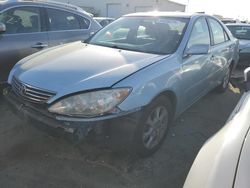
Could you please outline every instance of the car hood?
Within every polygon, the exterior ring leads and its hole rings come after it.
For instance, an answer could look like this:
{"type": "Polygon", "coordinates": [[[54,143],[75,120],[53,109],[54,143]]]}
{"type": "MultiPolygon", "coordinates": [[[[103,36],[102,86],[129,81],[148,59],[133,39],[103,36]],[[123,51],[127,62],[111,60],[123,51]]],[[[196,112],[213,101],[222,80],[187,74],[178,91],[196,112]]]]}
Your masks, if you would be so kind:
{"type": "Polygon", "coordinates": [[[46,50],[28,57],[20,61],[13,69],[9,77],[9,84],[13,76],[14,76],[22,82],[40,88],[56,92],[57,94],[56,98],[72,93],[87,90],[110,87],[119,81],[141,69],[166,57],[167,56],[122,50],[86,44],[79,42],[69,44],[46,50]]]}
{"type": "Polygon", "coordinates": [[[239,48],[242,49],[246,48],[250,48],[250,40],[245,40],[241,39],[240,41],[239,39],[239,48]]]}

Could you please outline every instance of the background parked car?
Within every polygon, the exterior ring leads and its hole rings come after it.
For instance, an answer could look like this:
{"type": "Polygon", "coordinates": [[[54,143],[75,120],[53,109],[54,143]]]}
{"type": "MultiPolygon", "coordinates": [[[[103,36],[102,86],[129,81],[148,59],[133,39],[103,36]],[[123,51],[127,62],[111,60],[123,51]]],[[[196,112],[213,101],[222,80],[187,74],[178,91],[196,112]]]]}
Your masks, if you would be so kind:
{"type": "Polygon", "coordinates": [[[235,38],[239,39],[239,57],[240,55],[239,61],[239,65],[243,65],[248,66],[250,65],[250,24],[243,24],[237,23],[239,24],[228,24],[226,25],[231,32],[235,38]]]}
{"type": "Polygon", "coordinates": [[[61,3],[36,1],[0,1],[0,55],[1,59],[0,64],[0,84],[6,82],[9,73],[14,64],[24,57],[48,47],[79,40],[83,40],[88,38],[92,32],[94,32],[100,29],[100,25],[89,16],[85,11],[75,6],[61,3]]]}
{"type": "Polygon", "coordinates": [[[24,116],[53,127],[59,127],[68,132],[72,133],[81,138],[87,135],[91,130],[92,134],[96,132],[110,133],[109,138],[115,139],[114,143],[120,143],[120,148],[127,146],[139,155],[146,156],[157,150],[163,141],[172,119],[178,116],[200,98],[216,87],[221,93],[227,89],[231,71],[235,63],[237,44],[224,25],[216,18],[203,14],[190,15],[182,13],[151,12],[147,13],[140,13],[124,16],[96,33],[87,44],[77,42],[57,47],[40,52],[22,60],[12,69],[8,81],[10,85],[4,92],[7,101],[18,110],[18,114],[27,114],[24,116]]]}
{"type": "Polygon", "coordinates": [[[235,23],[236,23],[236,20],[232,19],[223,19],[221,20],[224,24],[235,23]]]}
{"type": "Polygon", "coordinates": [[[246,87],[246,91],[239,102],[229,118],[225,126],[217,133],[213,137],[209,139],[201,149],[196,158],[193,164],[185,182],[184,188],[199,188],[203,187],[210,188],[224,187],[243,188],[250,188],[250,181],[249,176],[250,170],[250,158],[249,160],[250,152],[250,105],[250,68],[245,73],[246,87]]]}
{"type": "Polygon", "coordinates": [[[95,20],[100,23],[101,26],[104,27],[109,24],[115,20],[115,18],[103,17],[94,17],[94,21],[95,20]]]}

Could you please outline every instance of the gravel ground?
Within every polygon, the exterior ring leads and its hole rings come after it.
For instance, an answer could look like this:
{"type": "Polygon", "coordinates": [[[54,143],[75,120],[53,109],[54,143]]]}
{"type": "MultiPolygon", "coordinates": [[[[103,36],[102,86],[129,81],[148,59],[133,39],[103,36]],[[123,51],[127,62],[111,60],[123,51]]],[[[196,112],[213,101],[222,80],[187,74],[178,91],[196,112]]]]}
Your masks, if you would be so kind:
{"type": "MultiPolygon", "coordinates": [[[[162,147],[151,157],[143,159],[137,159],[126,155],[116,154],[103,147],[93,142],[74,144],[60,137],[53,137],[45,133],[22,121],[15,116],[4,103],[2,98],[0,100],[0,187],[7,188],[64,188],[100,188],[98,187],[121,188],[127,187],[136,188],[150,188],[154,187],[159,188],[167,188],[165,187],[177,188],[181,187],[196,155],[205,141],[222,127],[235,106],[241,95],[236,88],[232,87],[228,91],[223,94],[219,94],[212,92],[207,95],[194,105],[175,121],[162,147]]],[[[234,81],[234,85],[238,83],[234,81]]]]}

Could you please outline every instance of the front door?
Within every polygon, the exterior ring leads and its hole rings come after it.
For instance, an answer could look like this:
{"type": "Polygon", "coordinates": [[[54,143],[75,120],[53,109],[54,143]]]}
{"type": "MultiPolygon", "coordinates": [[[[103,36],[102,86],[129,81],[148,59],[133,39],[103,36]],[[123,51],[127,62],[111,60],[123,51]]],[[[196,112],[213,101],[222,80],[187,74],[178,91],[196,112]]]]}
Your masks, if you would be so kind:
{"type": "MultiPolygon", "coordinates": [[[[207,54],[186,56],[183,57],[182,68],[182,82],[183,98],[185,106],[189,106],[194,102],[201,96],[208,91],[207,90],[208,81],[207,79],[209,70],[211,54],[207,54]]],[[[188,42],[186,47],[186,51],[188,49],[194,45],[199,45],[201,44],[210,45],[210,38],[209,29],[205,18],[203,17],[204,18],[199,18],[195,23],[188,42]]]]}

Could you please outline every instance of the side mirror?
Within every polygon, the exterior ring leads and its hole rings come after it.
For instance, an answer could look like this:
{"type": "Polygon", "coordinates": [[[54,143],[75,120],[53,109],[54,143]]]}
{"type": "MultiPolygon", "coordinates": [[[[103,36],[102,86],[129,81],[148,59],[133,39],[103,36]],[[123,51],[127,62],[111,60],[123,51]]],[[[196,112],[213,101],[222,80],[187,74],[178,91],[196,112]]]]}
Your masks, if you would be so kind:
{"type": "Polygon", "coordinates": [[[6,30],[6,25],[4,23],[0,22],[0,33],[4,33],[6,30]]]}
{"type": "Polygon", "coordinates": [[[244,72],[244,79],[245,91],[250,91],[250,67],[249,67],[245,69],[244,72]]]}
{"type": "Polygon", "coordinates": [[[197,45],[193,45],[189,48],[185,50],[184,57],[192,56],[193,55],[197,55],[208,54],[210,46],[206,44],[195,44],[197,45]]]}

